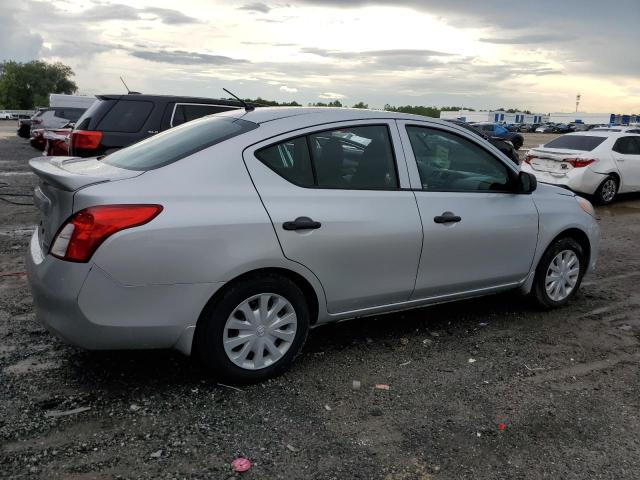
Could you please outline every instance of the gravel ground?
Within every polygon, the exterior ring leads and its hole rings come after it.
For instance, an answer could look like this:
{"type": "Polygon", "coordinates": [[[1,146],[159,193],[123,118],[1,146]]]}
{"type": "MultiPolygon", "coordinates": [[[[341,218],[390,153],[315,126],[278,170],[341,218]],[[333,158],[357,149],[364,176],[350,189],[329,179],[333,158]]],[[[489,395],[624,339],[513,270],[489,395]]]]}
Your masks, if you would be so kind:
{"type": "MultiPolygon", "coordinates": [[[[275,479],[601,479],[640,479],[640,347],[640,248],[640,196],[635,194],[599,211],[604,236],[598,273],[587,278],[581,293],[567,309],[540,313],[521,298],[508,294],[321,327],[313,331],[293,370],[274,380],[240,389],[217,385],[190,359],[169,351],[100,353],[83,351],[58,342],[35,321],[22,260],[36,216],[34,207],[0,202],[0,478],[92,479],[123,478],[275,479]],[[254,462],[250,471],[234,476],[228,464],[240,455],[254,462]],[[354,390],[352,380],[360,380],[362,388],[354,390]],[[375,384],[388,384],[389,390],[375,389],[375,384]]],[[[29,193],[34,183],[25,161],[38,153],[14,135],[14,122],[0,124],[0,192],[29,193]]],[[[0,197],[28,204],[29,197],[0,197]]],[[[527,138],[527,146],[540,143],[540,139],[527,138]]]]}

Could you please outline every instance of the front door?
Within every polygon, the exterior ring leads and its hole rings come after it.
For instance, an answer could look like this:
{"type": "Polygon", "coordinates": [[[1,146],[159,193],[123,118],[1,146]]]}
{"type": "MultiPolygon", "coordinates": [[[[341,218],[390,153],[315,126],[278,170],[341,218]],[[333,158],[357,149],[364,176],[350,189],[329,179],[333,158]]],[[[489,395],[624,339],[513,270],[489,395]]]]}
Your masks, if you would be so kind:
{"type": "Polygon", "coordinates": [[[619,170],[621,175],[621,191],[626,192],[640,190],[640,135],[630,135],[618,139],[614,145],[612,154],[619,170]]]}
{"type": "Polygon", "coordinates": [[[348,122],[307,129],[272,139],[245,150],[244,159],[257,190],[271,219],[285,256],[304,265],[316,275],[325,290],[328,312],[338,313],[406,301],[413,290],[422,241],[421,223],[413,193],[409,189],[408,175],[395,121],[382,120],[366,122],[348,122]]]}
{"type": "Polygon", "coordinates": [[[508,163],[464,133],[441,126],[399,121],[401,135],[406,144],[407,160],[423,224],[424,238],[422,252],[413,299],[444,296],[514,285],[524,280],[530,270],[536,248],[538,232],[538,214],[531,195],[513,193],[512,183],[517,173],[508,163]]]}

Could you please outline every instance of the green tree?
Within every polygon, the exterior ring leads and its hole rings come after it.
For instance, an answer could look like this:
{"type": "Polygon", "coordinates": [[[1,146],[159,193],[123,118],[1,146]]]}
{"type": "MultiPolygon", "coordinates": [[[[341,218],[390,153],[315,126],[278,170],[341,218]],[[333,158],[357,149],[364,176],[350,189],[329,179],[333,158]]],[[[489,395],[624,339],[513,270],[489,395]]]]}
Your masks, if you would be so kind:
{"type": "Polygon", "coordinates": [[[352,108],[363,109],[367,109],[369,108],[368,104],[365,104],[365,103],[361,101],[355,104],[354,104],[352,108]]]}
{"type": "Polygon", "coordinates": [[[11,61],[0,63],[0,107],[7,109],[31,109],[37,106],[48,106],[48,98],[51,93],[74,94],[77,90],[77,85],[70,77],[74,76],[73,70],[68,66],[61,63],[49,63],[37,60],[26,63],[11,61]]]}

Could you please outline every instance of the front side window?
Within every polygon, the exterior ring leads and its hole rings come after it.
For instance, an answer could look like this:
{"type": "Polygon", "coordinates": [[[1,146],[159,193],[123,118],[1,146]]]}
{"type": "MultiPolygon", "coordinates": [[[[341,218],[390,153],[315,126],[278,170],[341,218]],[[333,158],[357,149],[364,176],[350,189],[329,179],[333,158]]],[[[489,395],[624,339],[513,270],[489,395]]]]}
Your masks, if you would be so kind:
{"type": "Polygon", "coordinates": [[[398,182],[392,146],[387,126],[373,125],[367,126],[350,127],[319,132],[289,140],[259,150],[256,154],[257,158],[285,179],[300,186],[307,187],[349,189],[398,189],[398,182]]]}
{"type": "Polygon", "coordinates": [[[408,126],[407,131],[416,161],[422,185],[425,191],[466,191],[475,192],[482,191],[509,192],[511,183],[508,167],[484,149],[472,142],[455,134],[431,128],[414,126],[408,126]]]}
{"type": "Polygon", "coordinates": [[[496,125],[495,128],[495,133],[498,135],[503,135],[508,134],[508,130],[505,128],[499,125],[496,125]]]}

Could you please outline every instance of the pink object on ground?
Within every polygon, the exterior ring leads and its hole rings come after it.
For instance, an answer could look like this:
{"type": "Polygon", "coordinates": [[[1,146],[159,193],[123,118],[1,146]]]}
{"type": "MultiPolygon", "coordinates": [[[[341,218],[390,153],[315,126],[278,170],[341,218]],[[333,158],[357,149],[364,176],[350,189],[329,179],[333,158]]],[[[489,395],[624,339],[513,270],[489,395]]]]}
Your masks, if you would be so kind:
{"type": "Polygon", "coordinates": [[[237,472],[244,472],[250,469],[252,465],[250,460],[240,457],[238,458],[237,458],[231,462],[232,469],[237,472]]]}

